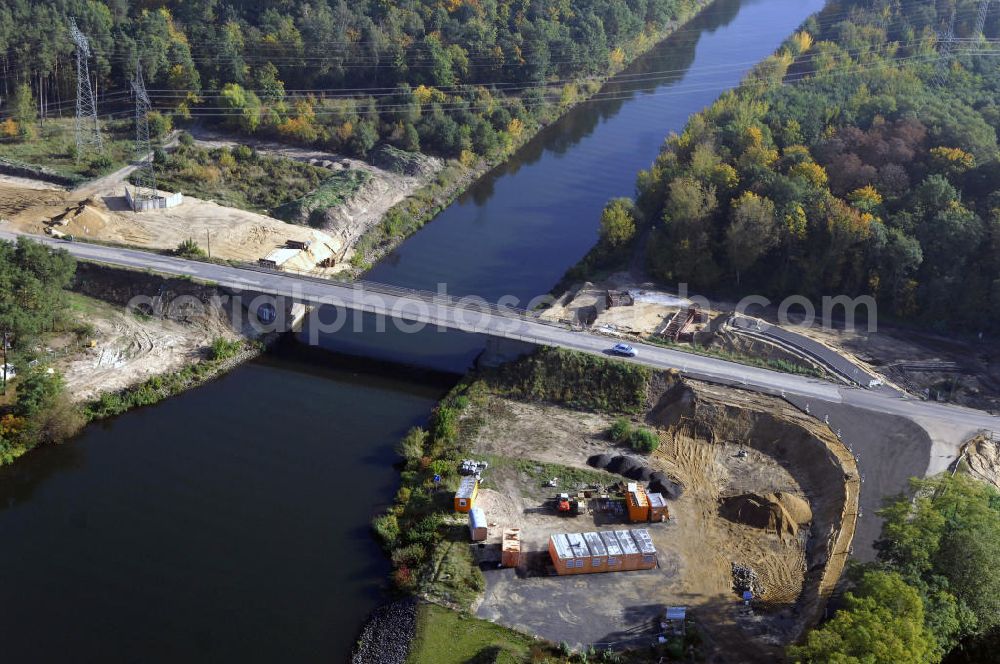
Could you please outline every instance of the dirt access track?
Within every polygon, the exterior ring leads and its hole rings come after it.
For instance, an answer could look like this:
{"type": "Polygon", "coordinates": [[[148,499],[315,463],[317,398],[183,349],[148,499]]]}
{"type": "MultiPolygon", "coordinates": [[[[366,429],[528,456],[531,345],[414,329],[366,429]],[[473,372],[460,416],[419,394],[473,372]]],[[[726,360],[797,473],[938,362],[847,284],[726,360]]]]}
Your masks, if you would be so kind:
{"type": "MultiPolygon", "coordinates": [[[[490,524],[491,539],[478,555],[488,558],[504,527],[521,527],[524,553],[519,569],[497,569],[495,563],[483,562],[487,588],[477,615],[556,642],[585,647],[641,648],[656,642],[657,623],[667,606],[687,606],[704,638],[709,662],[776,661],[782,649],[822,616],[826,601],[839,579],[851,547],[860,483],[854,459],[829,428],[781,400],[736,391],[714,392],[698,384],[674,383],[657,389],[640,424],[656,428],[663,444],[650,457],[638,457],[606,440],[611,418],[550,405],[521,403],[493,397],[473,453],[493,459],[480,502],[490,524]],[[555,472],[553,463],[569,468],[572,476],[596,479],[604,486],[629,479],[587,467],[588,459],[600,454],[629,456],[630,464],[665,473],[681,487],[680,496],[669,501],[670,521],[647,525],[658,551],[658,570],[555,577],[547,553],[547,537],[554,532],[580,532],[631,527],[613,512],[559,518],[547,503],[553,492],[534,469],[555,472]],[[753,610],[744,609],[732,586],[732,563],[752,567],[765,591],[753,610]],[[788,505],[778,522],[731,506],[750,495],[764,498],[777,492],[788,505]]],[[[578,487],[561,484],[561,492],[578,487]]]]}

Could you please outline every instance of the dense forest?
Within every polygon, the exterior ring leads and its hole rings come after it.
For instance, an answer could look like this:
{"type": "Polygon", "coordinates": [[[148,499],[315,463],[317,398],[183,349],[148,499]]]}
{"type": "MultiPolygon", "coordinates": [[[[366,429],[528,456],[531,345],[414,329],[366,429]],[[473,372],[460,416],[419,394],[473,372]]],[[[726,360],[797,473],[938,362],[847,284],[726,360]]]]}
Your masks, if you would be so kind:
{"type": "MultiPolygon", "coordinates": [[[[1000,166],[997,139],[1000,122],[1000,68],[989,41],[975,34],[978,1],[849,0],[832,3],[787,41],[779,52],[758,66],[742,85],[690,120],[682,134],[670,136],[654,166],[638,175],[637,200],[610,202],[602,221],[602,241],[575,276],[601,263],[611,265],[626,259],[633,242],[651,228],[646,247],[647,264],[653,275],[669,283],[686,282],[708,293],[824,296],[871,294],[881,303],[880,315],[922,320],[943,327],[952,322],[975,325],[971,332],[988,331],[990,323],[1000,322],[1000,166]],[[938,34],[950,24],[954,6],[956,43],[943,47],[938,34]]],[[[988,12],[984,35],[1000,34],[1000,11],[988,12]]]]}
{"type": "Polygon", "coordinates": [[[810,632],[802,644],[788,648],[789,659],[796,663],[863,662],[874,664],[920,663],[933,664],[943,660],[952,664],[993,662],[1000,637],[1000,495],[992,486],[963,474],[911,481],[914,497],[901,497],[887,506],[881,514],[885,519],[879,540],[875,544],[878,553],[876,562],[855,566],[849,573],[855,582],[832,619],[810,632]]]}
{"type": "Polygon", "coordinates": [[[68,30],[71,16],[90,40],[100,113],[129,116],[129,81],[139,60],[154,104],[161,110],[229,125],[248,134],[258,133],[364,155],[381,139],[407,150],[420,149],[458,158],[501,154],[550,113],[588,91],[586,77],[603,78],[653,43],[672,22],[699,7],[698,0],[421,0],[384,1],[286,0],[276,2],[197,0],[140,1],[118,0],[63,0],[59,1],[5,0],[0,3],[0,73],[5,103],[2,132],[11,139],[30,131],[35,119],[73,113],[76,87],[74,49],[68,30]]]}

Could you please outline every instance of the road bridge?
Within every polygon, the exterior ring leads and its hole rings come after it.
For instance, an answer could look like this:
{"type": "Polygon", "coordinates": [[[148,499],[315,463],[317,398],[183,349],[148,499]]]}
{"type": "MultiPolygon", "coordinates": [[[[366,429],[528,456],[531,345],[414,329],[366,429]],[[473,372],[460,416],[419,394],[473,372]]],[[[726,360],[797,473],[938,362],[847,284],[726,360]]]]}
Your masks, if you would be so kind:
{"type": "MultiPolygon", "coordinates": [[[[461,298],[364,282],[345,282],[260,269],[189,260],[131,249],[29,236],[36,240],[65,250],[81,260],[205,281],[234,290],[267,294],[314,306],[327,306],[395,318],[403,330],[417,324],[564,348],[597,355],[605,355],[612,342],[606,338],[553,321],[541,319],[535,312],[489,303],[477,298],[461,298]]],[[[1000,433],[1000,418],[981,411],[950,404],[930,402],[903,395],[836,384],[822,380],[753,367],[713,357],[703,356],[648,344],[636,343],[637,357],[622,359],[658,369],[673,369],[690,378],[751,390],[765,394],[849,405],[860,409],[903,416],[930,428],[943,428],[964,434],[982,430],[1000,433]]],[[[18,234],[0,230],[0,239],[15,240],[18,234]]]]}

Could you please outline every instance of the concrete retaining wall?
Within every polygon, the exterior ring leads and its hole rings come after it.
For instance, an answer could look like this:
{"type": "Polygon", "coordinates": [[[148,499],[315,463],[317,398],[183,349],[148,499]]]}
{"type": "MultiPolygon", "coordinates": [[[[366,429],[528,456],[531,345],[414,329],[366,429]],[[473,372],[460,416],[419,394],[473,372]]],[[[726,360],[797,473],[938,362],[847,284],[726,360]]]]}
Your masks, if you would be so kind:
{"type": "Polygon", "coordinates": [[[156,209],[163,209],[175,207],[179,205],[183,202],[183,193],[177,192],[166,197],[158,196],[153,199],[149,199],[137,200],[133,198],[132,192],[127,185],[125,191],[126,200],[129,206],[133,211],[140,212],[156,209]]]}

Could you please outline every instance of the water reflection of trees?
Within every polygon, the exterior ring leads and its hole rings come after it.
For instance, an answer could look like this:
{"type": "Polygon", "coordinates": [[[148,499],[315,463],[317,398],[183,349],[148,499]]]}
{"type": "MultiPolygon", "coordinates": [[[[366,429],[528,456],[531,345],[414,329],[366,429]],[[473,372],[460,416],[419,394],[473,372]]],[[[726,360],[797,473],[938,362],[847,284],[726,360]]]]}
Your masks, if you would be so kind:
{"type": "Polygon", "coordinates": [[[493,195],[496,181],[503,177],[516,175],[522,167],[536,163],[547,153],[564,154],[581,141],[593,133],[600,122],[617,115],[625,103],[633,99],[637,93],[649,93],[674,85],[685,76],[694,62],[697,45],[703,34],[724,27],[733,21],[746,0],[719,0],[701,14],[650,52],[639,58],[618,77],[608,82],[599,94],[612,98],[582,103],[551,125],[543,129],[504,164],[483,178],[462,197],[462,203],[470,199],[478,206],[484,205],[493,195]],[[648,77],[638,81],[629,81],[629,76],[670,71],[669,75],[648,77]]]}
{"type": "Polygon", "coordinates": [[[85,453],[82,445],[78,445],[76,441],[70,441],[64,444],[39,448],[31,452],[8,466],[0,467],[0,512],[30,502],[37,488],[59,473],[82,468],[84,464],[85,453]]]}

